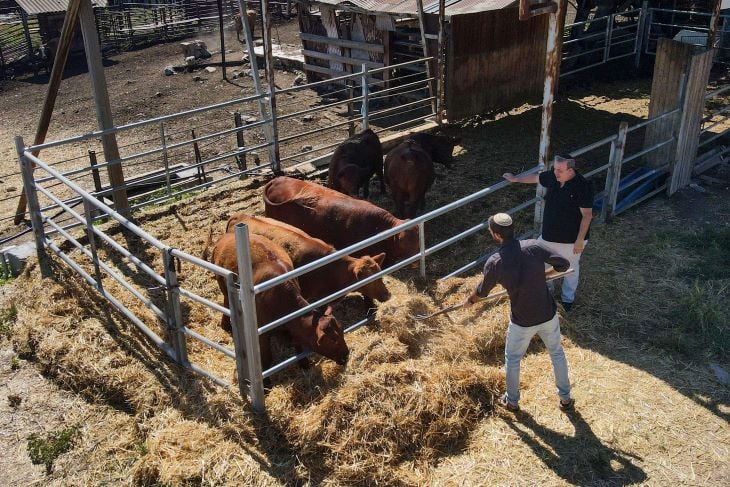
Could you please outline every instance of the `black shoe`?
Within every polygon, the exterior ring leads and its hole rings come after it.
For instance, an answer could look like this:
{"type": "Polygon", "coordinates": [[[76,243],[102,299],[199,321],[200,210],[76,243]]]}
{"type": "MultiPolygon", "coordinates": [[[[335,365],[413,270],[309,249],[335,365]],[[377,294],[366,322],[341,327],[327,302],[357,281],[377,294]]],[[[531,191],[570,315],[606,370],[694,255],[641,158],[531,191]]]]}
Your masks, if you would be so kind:
{"type": "Polygon", "coordinates": [[[562,302],[563,310],[564,308],[565,312],[570,312],[573,305],[573,302],[562,302]]]}
{"type": "Polygon", "coordinates": [[[575,400],[571,398],[567,403],[562,401],[561,399],[559,402],[559,409],[564,412],[568,412],[573,410],[575,405],[575,400]]]}

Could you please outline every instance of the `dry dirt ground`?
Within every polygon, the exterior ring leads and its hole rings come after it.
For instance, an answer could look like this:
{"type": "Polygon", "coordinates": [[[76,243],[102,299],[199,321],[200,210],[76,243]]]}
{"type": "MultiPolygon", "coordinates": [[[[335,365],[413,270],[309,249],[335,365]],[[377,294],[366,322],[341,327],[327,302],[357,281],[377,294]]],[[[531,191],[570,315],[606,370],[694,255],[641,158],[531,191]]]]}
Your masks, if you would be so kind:
{"type": "MultiPolygon", "coordinates": [[[[507,310],[505,302],[418,327],[405,320],[400,305],[438,306],[461,299],[475,277],[434,286],[406,271],[387,280],[400,301],[380,308],[379,323],[352,334],[353,358],[346,372],[322,360],[306,371],[292,369],[276,379],[269,397],[270,417],[258,420],[235,396],[179,371],[116,315],[109,315],[95,293],[65,272],[54,281],[40,282],[34,265],[24,277],[4,287],[2,310],[15,301],[19,315],[9,340],[3,337],[0,358],[1,485],[243,484],[267,485],[368,484],[377,481],[383,485],[727,485],[730,480],[730,394],[708,367],[711,360],[728,369],[727,351],[718,355],[705,343],[674,343],[672,330],[683,321],[682,297],[698,285],[727,316],[727,277],[693,281],[682,278],[685,266],[696,262],[698,250],[684,248],[666,235],[726,228],[730,217],[730,188],[712,185],[705,194],[687,190],[671,199],[657,198],[605,226],[596,227],[586,254],[580,301],[564,320],[565,344],[579,410],[571,416],[559,413],[552,390],[549,359],[539,345],[526,357],[523,371],[524,414],[514,416],[493,410],[490,401],[503,387],[500,355],[507,310]],[[57,458],[49,475],[42,465],[32,465],[27,452],[28,436],[74,426],[80,430],[71,450],[57,458]],[[398,409],[432,413],[412,418],[398,415],[398,409]],[[418,406],[419,401],[433,401],[431,387],[446,400],[418,406]]],[[[528,106],[493,117],[473,120],[446,131],[462,137],[454,170],[441,173],[428,199],[429,210],[498,180],[503,171],[531,168],[537,151],[539,110],[528,106]]],[[[204,91],[184,76],[162,77],[162,68],[181,57],[175,44],[122,54],[107,69],[116,121],[124,122],[240,95],[242,88],[210,77],[204,91]]],[[[650,82],[643,79],[566,85],[556,108],[556,150],[569,151],[614,132],[620,121],[646,117],[650,82]]],[[[239,182],[166,208],[149,209],[139,220],[154,236],[199,256],[212,223],[218,231],[228,214],[236,211],[261,212],[258,187],[239,182]]],[[[36,121],[20,111],[41,104],[43,85],[17,81],[4,86],[0,101],[2,166],[12,170],[15,158],[9,138],[19,131],[30,138],[36,121]]],[[[65,115],[52,124],[52,139],[94,128],[93,110],[84,73],[66,79],[57,106],[65,115]]],[[[431,243],[524,199],[531,191],[517,188],[426,228],[431,243]]],[[[429,260],[429,274],[436,277],[479,255],[488,242],[474,238],[429,260]]],[[[231,342],[208,315],[191,306],[190,318],[222,344],[231,342]]],[[[184,283],[217,301],[216,288],[208,276],[184,275],[184,283]]],[[[231,369],[195,348],[196,357],[231,380],[231,369]]],[[[391,201],[374,191],[374,202],[390,209],[391,201]]]]}

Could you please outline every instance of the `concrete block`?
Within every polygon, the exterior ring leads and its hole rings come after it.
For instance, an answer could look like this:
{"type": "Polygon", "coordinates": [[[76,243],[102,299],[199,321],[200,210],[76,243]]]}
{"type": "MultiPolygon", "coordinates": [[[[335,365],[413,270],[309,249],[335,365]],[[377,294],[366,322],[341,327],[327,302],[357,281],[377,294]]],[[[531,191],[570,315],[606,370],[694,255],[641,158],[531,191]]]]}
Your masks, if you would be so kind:
{"type": "Polygon", "coordinates": [[[34,242],[28,242],[18,245],[14,245],[0,249],[0,258],[4,267],[10,272],[13,277],[18,276],[23,270],[29,257],[36,254],[36,248],[34,242]]]}

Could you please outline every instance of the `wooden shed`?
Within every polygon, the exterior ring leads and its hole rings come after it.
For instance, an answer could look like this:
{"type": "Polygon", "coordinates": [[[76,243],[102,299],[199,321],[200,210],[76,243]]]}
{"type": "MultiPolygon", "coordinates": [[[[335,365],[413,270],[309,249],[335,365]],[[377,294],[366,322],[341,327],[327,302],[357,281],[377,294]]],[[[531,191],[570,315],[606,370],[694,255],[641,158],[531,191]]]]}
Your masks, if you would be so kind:
{"type": "MultiPolygon", "coordinates": [[[[523,21],[519,20],[519,0],[446,0],[444,40],[446,46],[445,103],[446,115],[449,120],[463,119],[478,114],[507,109],[529,102],[539,102],[543,91],[548,16],[538,15],[523,21]]],[[[370,68],[386,66],[423,57],[417,0],[299,0],[299,23],[306,71],[310,78],[334,77],[358,69],[364,59],[370,68]]],[[[422,0],[429,56],[438,56],[438,0],[422,0]]],[[[434,63],[432,72],[438,72],[434,63]]]]}
{"type": "MultiPolygon", "coordinates": [[[[68,7],[68,0],[14,0],[26,16],[37,16],[38,30],[41,43],[50,47],[54,53],[60,35],[62,26],[64,21],[65,13],[68,7]]],[[[77,25],[70,49],[70,53],[82,53],[84,49],[83,39],[81,35],[80,27],[77,25]]],[[[94,8],[107,6],[107,0],[91,0],[91,3],[94,8]]]]}

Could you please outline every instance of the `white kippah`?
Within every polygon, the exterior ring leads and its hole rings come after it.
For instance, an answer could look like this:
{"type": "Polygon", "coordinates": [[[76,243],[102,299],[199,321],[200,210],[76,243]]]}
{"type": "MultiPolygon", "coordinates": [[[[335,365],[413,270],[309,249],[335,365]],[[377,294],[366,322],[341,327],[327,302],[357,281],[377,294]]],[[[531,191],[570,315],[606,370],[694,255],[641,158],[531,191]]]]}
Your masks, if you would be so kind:
{"type": "Polygon", "coordinates": [[[513,223],[511,216],[505,213],[496,213],[492,218],[495,224],[504,227],[510,227],[513,223]]]}

